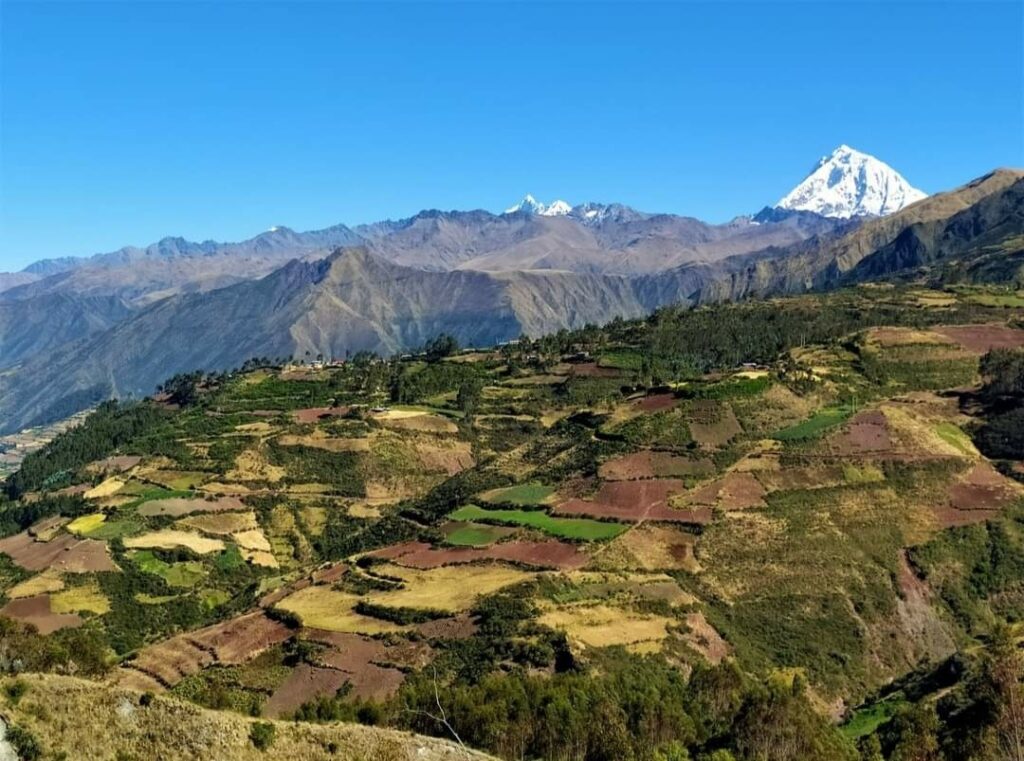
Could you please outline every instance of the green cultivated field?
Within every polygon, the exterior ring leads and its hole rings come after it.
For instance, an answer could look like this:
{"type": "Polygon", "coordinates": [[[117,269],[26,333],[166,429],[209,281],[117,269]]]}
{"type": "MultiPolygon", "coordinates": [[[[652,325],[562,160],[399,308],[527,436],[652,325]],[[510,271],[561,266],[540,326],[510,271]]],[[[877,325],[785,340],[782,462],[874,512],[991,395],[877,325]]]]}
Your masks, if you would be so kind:
{"type": "Polygon", "coordinates": [[[807,420],[793,426],[780,430],[771,437],[781,441],[798,441],[816,438],[826,431],[843,423],[853,414],[853,408],[849,406],[827,407],[819,411],[807,420]]]}
{"type": "Polygon", "coordinates": [[[493,522],[511,525],[519,525],[534,528],[554,536],[589,541],[596,541],[614,538],[627,529],[625,525],[586,519],[555,518],[542,511],[509,510],[486,510],[475,505],[467,505],[450,514],[450,520],[493,522]]]}
{"type": "Polygon", "coordinates": [[[483,499],[488,502],[494,504],[539,505],[544,503],[546,499],[554,493],[554,488],[542,484],[532,483],[514,486],[488,493],[483,499]]]}

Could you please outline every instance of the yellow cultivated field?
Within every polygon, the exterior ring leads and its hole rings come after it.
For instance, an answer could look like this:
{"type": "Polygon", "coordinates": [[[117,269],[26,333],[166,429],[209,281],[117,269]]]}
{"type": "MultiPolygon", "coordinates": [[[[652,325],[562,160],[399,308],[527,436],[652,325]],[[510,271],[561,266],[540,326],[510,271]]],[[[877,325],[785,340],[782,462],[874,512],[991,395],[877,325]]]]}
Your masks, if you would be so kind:
{"type": "Polygon", "coordinates": [[[145,479],[169,489],[184,490],[194,488],[209,476],[205,473],[194,471],[160,470],[146,472],[145,479]]]}
{"type": "Polygon", "coordinates": [[[377,504],[370,502],[360,502],[351,504],[347,510],[348,514],[354,517],[361,518],[379,518],[381,515],[381,504],[390,504],[391,500],[382,500],[377,504]]]}
{"type": "Polygon", "coordinates": [[[96,529],[105,522],[106,516],[104,513],[95,513],[79,517],[67,524],[67,530],[76,534],[86,534],[96,529]]]}
{"type": "Polygon", "coordinates": [[[317,536],[321,535],[327,520],[327,509],[323,507],[313,506],[304,506],[300,512],[300,519],[306,532],[313,536],[317,536]]]}
{"type": "Polygon", "coordinates": [[[232,537],[241,548],[266,552],[271,552],[271,545],[260,528],[252,529],[233,533],[232,537]]]}
{"type": "Polygon", "coordinates": [[[6,595],[12,599],[34,596],[40,594],[58,592],[64,588],[64,583],[59,573],[52,570],[47,570],[22,582],[7,590],[6,595]]]}
{"type": "Polygon", "coordinates": [[[105,480],[98,485],[87,491],[82,495],[86,498],[89,499],[108,497],[114,494],[124,487],[126,482],[121,479],[112,477],[105,480]]]}
{"type": "Polygon", "coordinates": [[[199,554],[204,554],[224,550],[225,544],[221,540],[204,537],[195,533],[172,529],[167,529],[147,533],[123,540],[126,548],[149,548],[172,549],[176,547],[185,547],[199,554]]]}
{"type": "Polygon", "coordinates": [[[213,513],[194,515],[178,521],[174,526],[186,529],[192,529],[211,534],[220,535],[229,535],[234,533],[258,529],[258,525],[255,514],[251,511],[242,513],[213,513]]]}
{"type": "Polygon", "coordinates": [[[89,584],[70,588],[55,594],[51,596],[51,611],[58,614],[88,611],[101,616],[110,611],[110,603],[107,597],[102,593],[94,582],[89,584]]]}
{"type": "Polygon", "coordinates": [[[640,643],[659,643],[668,637],[668,626],[673,623],[669,618],[639,613],[599,604],[595,605],[577,605],[550,610],[539,618],[539,623],[566,632],[567,637],[589,647],[605,647],[619,645],[634,645],[640,643]]]}
{"type": "Polygon", "coordinates": [[[525,572],[503,564],[445,566],[429,570],[420,570],[391,565],[380,566],[378,571],[385,576],[403,579],[403,588],[368,594],[367,599],[374,603],[387,606],[435,609],[456,612],[469,609],[479,596],[490,594],[508,586],[535,578],[537,574],[525,572]]]}
{"type": "Polygon", "coordinates": [[[240,547],[240,552],[243,558],[255,565],[272,568],[278,568],[279,564],[276,558],[271,552],[267,551],[254,550],[240,547]]]}
{"type": "Polygon", "coordinates": [[[356,595],[335,590],[328,586],[310,586],[298,591],[277,603],[275,607],[298,615],[304,626],[332,631],[364,633],[370,635],[389,632],[403,631],[406,627],[386,621],[361,615],[352,610],[361,598],[356,595]]]}

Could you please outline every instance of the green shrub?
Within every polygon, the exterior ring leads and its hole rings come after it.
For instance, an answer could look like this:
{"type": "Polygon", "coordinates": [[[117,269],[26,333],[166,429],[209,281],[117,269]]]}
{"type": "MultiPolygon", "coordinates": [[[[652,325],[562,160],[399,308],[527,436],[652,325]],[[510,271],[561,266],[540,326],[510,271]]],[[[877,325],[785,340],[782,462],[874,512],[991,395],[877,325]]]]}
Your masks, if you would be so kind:
{"type": "Polygon", "coordinates": [[[250,726],[249,738],[255,748],[262,751],[270,748],[274,741],[276,734],[276,727],[272,724],[268,722],[256,722],[250,726]]]}

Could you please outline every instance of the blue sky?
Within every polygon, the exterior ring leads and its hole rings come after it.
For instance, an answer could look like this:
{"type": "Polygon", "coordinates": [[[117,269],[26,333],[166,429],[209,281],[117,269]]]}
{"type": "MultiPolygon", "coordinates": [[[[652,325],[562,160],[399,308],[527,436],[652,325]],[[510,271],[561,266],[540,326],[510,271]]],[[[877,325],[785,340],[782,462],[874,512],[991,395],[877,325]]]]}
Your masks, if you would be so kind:
{"type": "Polygon", "coordinates": [[[4,0],[0,5],[0,269],[17,269],[40,257],[91,254],[174,234],[196,239],[242,240],[278,223],[302,230],[409,215],[425,207],[503,209],[527,191],[542,199],[621,201],[648,211],[672,211],[718,222],[775,201],[803,177],[818,157],[844,142],[886,160],[926,192],[952,187],[999,165],[1024,166],[1024,21],[1021,2],[909,3],[538,3],[406,4],[77,2],[66,4],[4,0]]]}

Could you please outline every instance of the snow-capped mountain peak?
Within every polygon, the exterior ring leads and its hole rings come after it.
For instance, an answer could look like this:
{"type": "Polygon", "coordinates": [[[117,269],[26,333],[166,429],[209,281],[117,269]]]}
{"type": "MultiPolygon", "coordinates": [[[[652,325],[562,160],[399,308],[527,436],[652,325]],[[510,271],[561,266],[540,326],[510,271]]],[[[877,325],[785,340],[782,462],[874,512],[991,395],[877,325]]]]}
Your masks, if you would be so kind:
{"type": "Polygon", "coordinates": [[[569,214],[572,208],[567,202],[558,199],[550,204],[545,204],[536,200],[531,194],[526,194],[520,202],[504,211],[505,215],[520,212],[542,216],[564,216],[569,214]]]}
{"type": "Polygon", "coordinates": [[[804,181],[778,202],[776,208],[813,212],[829,217],[845,219],[861,216],[882,216],[892,213],[926,197],[925,193],[913,187],[893,168],[874,157],[843,144],[821,159],[804,181]]]}

